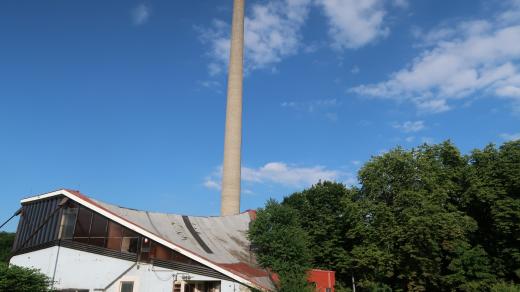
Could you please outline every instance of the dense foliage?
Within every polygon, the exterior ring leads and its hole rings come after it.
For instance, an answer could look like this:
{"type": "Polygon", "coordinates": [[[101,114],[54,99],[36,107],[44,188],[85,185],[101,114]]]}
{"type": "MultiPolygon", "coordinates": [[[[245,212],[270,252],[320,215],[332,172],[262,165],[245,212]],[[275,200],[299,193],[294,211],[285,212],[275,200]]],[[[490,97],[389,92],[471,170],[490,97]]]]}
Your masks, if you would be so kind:
{"type": "Polygon", "coordinates": [[[47,276],[41,273],[37,270],[20,267],[12,265],[10,266],[4,263],[0,263],[0,291],[19,292],[43,292],[52,291],[49,289],[50,285],[50,281],[47,276]]]}
{"type": "Polygon", "coordinates": [[[306,291],[308,288],[306,284],[305,273],[310,267],[311,254],[309,248],[309,239],[306,232],[302,227],[297,211],[289,207],[280,204],[272,200],[268,200],[266,207],[257,218],[250,228],[250,236],[254,238],[255,245],[257,248],[258,259],[264,266],[268,267],[277,273],[280,277],[280,290],[286,292],[299,292],[306,291]]]}
{"type": "Polygon", "coordinates": [[[45,275],[34,269],[30,269],[7,264],[15,238],[15,233],[0,232],[0,291],[21,292],[44,292],[51,291],[49,287],[51,283],[50,279],[45,275]]]}
{"type": "Polygon", "coordinates": [[[358,291],[519,291],[520,275],[520,141],[508,142],[497,149],[493,144],[464,156],[450,141],[436,145],[424,145],[412,150],[397,148],[383,155],[374,157],[363,166],[358,174],[359,186],[348,188],[339,183],[321,182],[306,190],[288,196],[280,203],[271,200],[261,209],[251,227],[250,237],[257,250],[259,262],[279,273],[284,282],[284,271],[290,270],[301,278],[307,267],[336,270],[338,290],[348,290],[354,282],[358,291]]]}
{"type": "Polygon", "coordinates": [[[14,242],[15,235],[14,233],[0,232],[0,262],[7,262],[8,259],[14,242]]]}

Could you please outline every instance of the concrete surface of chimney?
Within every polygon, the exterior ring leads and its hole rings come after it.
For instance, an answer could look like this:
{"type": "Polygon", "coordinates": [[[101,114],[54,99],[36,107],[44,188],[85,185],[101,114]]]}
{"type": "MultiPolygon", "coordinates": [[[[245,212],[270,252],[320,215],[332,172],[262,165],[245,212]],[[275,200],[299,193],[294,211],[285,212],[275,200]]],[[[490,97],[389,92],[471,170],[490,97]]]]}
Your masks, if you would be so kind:
{"type": "Polygon", "coordinates": [[[233,9],[230,57],[227,90],[226,122],[225,131],[224,156],[222,182],[221,205],[221,216],[237,214],[240,212],[240,193],[241,171],[241,150],[242,128],[242,98],[243,76],[244,19],[245,0],[234,0],[233,9]]]}

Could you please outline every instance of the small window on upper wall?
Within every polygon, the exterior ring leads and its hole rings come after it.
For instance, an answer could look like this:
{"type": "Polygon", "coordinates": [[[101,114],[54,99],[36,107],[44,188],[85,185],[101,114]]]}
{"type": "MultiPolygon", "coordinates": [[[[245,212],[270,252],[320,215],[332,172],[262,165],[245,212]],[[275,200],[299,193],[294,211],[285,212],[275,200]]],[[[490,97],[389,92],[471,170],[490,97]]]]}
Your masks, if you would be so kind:
{"type": "Polygon", "coordinates": [[[134,284],[134,282],[130,281],[122,281],[121,283],[121,287],[120,292],[133,292],[134,284]]]}

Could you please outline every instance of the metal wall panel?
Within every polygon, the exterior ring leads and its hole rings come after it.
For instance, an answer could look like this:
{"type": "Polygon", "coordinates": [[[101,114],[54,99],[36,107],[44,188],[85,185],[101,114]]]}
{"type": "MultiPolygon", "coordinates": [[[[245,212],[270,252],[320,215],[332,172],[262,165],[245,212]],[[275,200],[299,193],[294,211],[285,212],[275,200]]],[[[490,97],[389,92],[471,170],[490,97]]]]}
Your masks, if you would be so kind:
{"type": "Polygon", "coordinates": [[[14,251],[28,248],[46,243],[57,239],[59,224],[59,203],[63,196],[59,196],[43,200],[36,201],[25,204],[22,207],[22,211],[17,230],[14,246],[14,251]]]}

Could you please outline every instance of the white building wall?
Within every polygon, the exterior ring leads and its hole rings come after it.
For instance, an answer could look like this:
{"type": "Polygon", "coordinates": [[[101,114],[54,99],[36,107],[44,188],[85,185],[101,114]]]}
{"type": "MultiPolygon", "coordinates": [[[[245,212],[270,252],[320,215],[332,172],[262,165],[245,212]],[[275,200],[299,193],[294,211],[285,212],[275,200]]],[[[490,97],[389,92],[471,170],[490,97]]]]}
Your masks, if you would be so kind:
{"type": "Polygon", "coordinates": [[[57,246],[15,256],[11,258],[10,263],[14,265],[38,269],[54,281],[54,289],[61,289],[69,288],[86,289],[93,291],[101,291],[117,278],[119,279],[105,291],[110,292],[119,292],[121,281],[134,281],[134,292],[172,292],[175,278],[181,283],[187,275],[191,281],[221,281],[221,292],[236,292],[251,291],[246,287],[234,282],[178,271],[153,266],[149,264],[141,264],[131,267],[136,263],[128,261],[57,246]]]}

